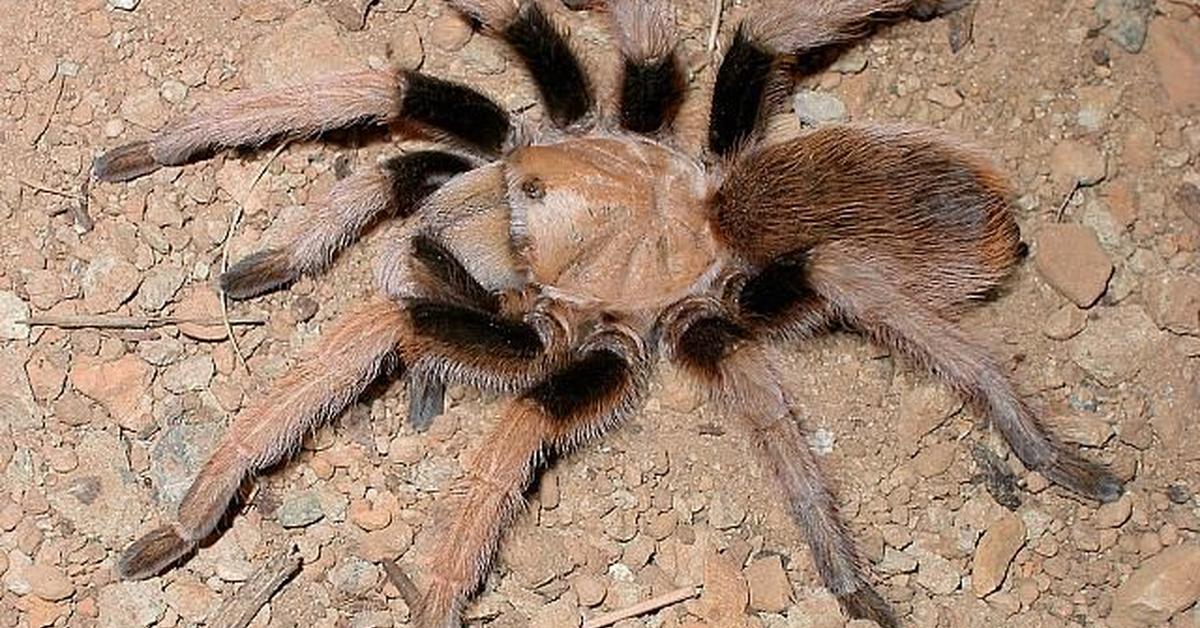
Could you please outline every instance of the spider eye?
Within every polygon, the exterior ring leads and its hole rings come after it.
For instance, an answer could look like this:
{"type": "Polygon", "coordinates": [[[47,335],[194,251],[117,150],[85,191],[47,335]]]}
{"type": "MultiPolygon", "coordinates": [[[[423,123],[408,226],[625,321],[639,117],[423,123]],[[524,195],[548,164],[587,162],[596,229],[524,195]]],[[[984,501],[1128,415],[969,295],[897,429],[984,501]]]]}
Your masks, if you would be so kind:
{"type": "Polygon", "coordinates": [[[534,200],[539,200],[545,196],[545,190],[544,183],[539,178],[533,177],[522,182],[521,189],[527,198],[534,200]]]}

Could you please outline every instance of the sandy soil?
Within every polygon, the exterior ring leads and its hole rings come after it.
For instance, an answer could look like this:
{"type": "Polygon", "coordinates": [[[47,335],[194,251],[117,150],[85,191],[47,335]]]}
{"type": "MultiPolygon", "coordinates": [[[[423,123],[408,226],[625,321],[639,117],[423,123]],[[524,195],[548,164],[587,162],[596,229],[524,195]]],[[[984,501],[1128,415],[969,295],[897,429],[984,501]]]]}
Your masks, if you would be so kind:
{"type": "MultiPolygon", "coordinates": [[[[376,233],[340,257],[330,272],[268,297],[232,305],[231,315],[268,321],[236,332],[250,372],[243,371],[221,327],[79,330],[20,325],[26,315],[210,316],[230,222],[246,198],[229,250],[237,260],[322,196],[340,172],[366,167],[396,146],[352,137],[337,143],[292,144],[272,161],[269,152],[230,155],[122,185],[85,184],[91,159],[106,148],[147,136],[169,119],[234,89],[304,80],[339,68],[400,65],[475,84],[513,110],[540,117],[533,92],[512,55],[433,0],[380,0],[357,31],[352,2],[146,0],[132,10],[114,10],[102,0],[0,0],[0,409],[0,626],[211,626],[221,607],[279,547],[295,543],[304,567],[253,620],[252,626],[405,626],[409,611],[376,561],[390,556],[411,567],[431,537],[431,504],[461,472],[458,460],[496,416],[497,400],[454,388],[447,413],[424,435],[406,426],[403,385],[382,385],[259,482],[230,528],[183,565],[145,583],[118,582],[111,571],[119,550],[171,512],[228,420],[354,301],[369,293],[376,233]]],[[[815,115],[865,121],[903,121],[946,129],[994,151],[1017,184],[1019,221],[1034,254],[995,300],[968,316],[965,323],[1000,355],[1047,422],[1130,482],[1123,500],[1098,510],[1023,468],[1000,439],[941,386],[849,333],[788,349],[783,372],[885,595],[913,626],[1198,626],[1200,428],[1192,424],[1198,406],[1200,189],[1200,16],[1193,0],[1032,0],[1016,3],[978,0],[972,44],[953,54],[945,20],[887,27],[800,87],[817,92],[815,115]],[[996,468],[1019,480],[1014,511],[996,502],[996,468]],[[1138,54],[1124,49],[1146,32],[1149,40],[1138,54]]],[[[703,585],[702,597],[617,626],[832,627],[847,623],[819,584],[807,550],[738,426],[715,412],[668,370],[643,413],[601,444],[554,465],[506,539],[495,569],[467,613],[471,625],[561,627],[686,586],[703,585]]],[[[679,1],[693,96],[685,113],[694,138],[715,68],[706,47],[710,2],[679,1]]],[[[611,54],[602,16],[562,11],[561,18],[596,65],[602,90],[611,85],[611,54]]],[[[727,6],[723,40],[752,2],[727,6]]]]}

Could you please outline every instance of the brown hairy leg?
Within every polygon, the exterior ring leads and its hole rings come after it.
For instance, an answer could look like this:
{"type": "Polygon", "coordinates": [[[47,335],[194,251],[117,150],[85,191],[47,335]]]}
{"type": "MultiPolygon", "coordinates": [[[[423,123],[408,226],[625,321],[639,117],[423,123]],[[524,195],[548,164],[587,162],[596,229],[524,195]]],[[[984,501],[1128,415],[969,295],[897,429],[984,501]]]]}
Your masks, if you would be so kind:
{"type": "Polygon", "coordinates": [[[176,520],[147,534],[130,546],[120,557],[117,569],[122,578],[139,579],[156,574],[192,550],[196,544],[215,529],[244,480],[250,475],[275,463],[297,448],[303,436],[317,425],[340,411],[361,393],[393,351],[405,326],[402,309],[393,302],[376,298],[346,314],[333,330],[323,335],[314,349],[275,384],[268,393],[239,413],[182,500],[176,520]]]}
{"type": "Polygon", "coordinates": [[[234,299],[246,299],[275,290],[293,282],[303,274],[320,272],[329,264],[335,253],[354,240],[369,223],[391,207],[391,187],[386,173],[373,168],[356,173],[334,184],[325,200],[301,219],[280,244],[256,252],[240,260],[220,276],[221,290],[234,299]]]}
{"type": "Polygon", "coordinates": [[[673,5],[655,0],[610,0],[609,5],[611,13],[611,28],[619,46],[623,60],[622,76],[619,91],[619,114],[622,127],[638,133],[653,134],[669,129],[683,101],[686,81],[683,65],[676,52],[678,37],[673,5]]]}
{"type": "Polygon", "coordinates": [[[181,165],[207,157],[214,152],[236,147],[256,147],[283,137],[313,137],[332,130],[362,125],[383,125],[404,120],[489,155],[497,154],[508,138],[511,124],[507,112],[480,92],[466,86],[413,72],[357,71],[330,75],[308,84],[240,91],[220,98],[168,126],[152,139],[124,145],[99,156],[92,165],[96,178],[106,181],[122,181],[137,178],[163,167],[181,165]]]}
{"type": "Polygon", "coordinates": [[[724,414],[738,417],[748,429],[765,468],[773,474],[782,489],[790,511],[802,529],[823,582],[850,618],[872,620],[885,628],[899,626],[887,602],[871,587],[869,574],[851,536],[839,514],[836,499],[806,441],[797,416],[772,365],[776,358],[770,350],[754,341],[754,332],[726,317],[718,304],[697,301],[679,306],[667,319],[667,343],[672,349],[673,359],[698,379],[724,414]]]}
{"type": "Polygon", "coordinates": [[[1084,496],[1102,502],[1116,501],[1124,491],[1121,482],[1101,465],[1087,460],[1051,434],[1022,399],[1000,364],[953,323],[939,316],[888,280],[894,273],[881,270],[882,264],[868,253],[844,245],[832,244],[814,248],[809,277],[813,288],[829,300],[847,323],[864,332],[876,341],[904,355],[954,388],[974,405],[1000,432],[1026,467],[1040,472],[1053,482],[1084,496]]]}
{"type": "Polygon", "coordinates": [[[415,613],[415,628],[459,628],[461,607],[467,595],[478,586],[491,561],[503,528],[523,505],[523,496],[535,471],[549,452],[563,453],[606,432],[627,416],[645,394],[645,362],[636,343],[609,333],[586,342],[577,360],[557,371],[512,402],[491,432],[480,443],[464,464],[466,472],[461,484],[452,493],[453,519],[446,523],[434,552],[426,560],[429,587],[415,613]]]}
{"type": "Polygon", "coordinates": [[[384,215],[409,216],[427,196],[455,175],[471,169],[473,165],[469,160],[449,152],[432,150],[408,153],[389,159],[379,167],[369,167],[335,183],[325,200],[303,217],[277,245],[261,250],[242,259],[221,276],[221,289],[233,299],[245,299],[265,293],[295,281],[300,275],[320,273],[329,265],[336,254],[359,237],[368,226],[384,215]]]}
{"type": "Polygon", "coordinates": [[[128,180],[152,172],[160,167],[187,163],[213,151],[240,146],[257,146],[284,135],[303,137],[357,124],[384,124],[398,112],[397,98],[402,85],[401,77],[393,72],[361,71],[330,75],[311,84],[268,89],[245,90],[221,97],[162,130],[151,140],[127,144],[97,158],[94,167],[97,178],[108,181],[128,180]]]}

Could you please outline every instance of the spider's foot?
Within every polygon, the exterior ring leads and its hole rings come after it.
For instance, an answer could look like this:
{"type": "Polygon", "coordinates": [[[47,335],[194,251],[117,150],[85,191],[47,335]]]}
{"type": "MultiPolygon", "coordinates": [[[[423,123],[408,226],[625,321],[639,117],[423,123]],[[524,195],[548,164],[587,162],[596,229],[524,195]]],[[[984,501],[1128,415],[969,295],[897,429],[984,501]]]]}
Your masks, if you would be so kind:
{"type": "Polygon", "coordinates": [[[964,8],[972,4],[975,0],[918,0],[914,2],[909,10],[909,14],[915,19],[919,21],[926,21],[951,14],[964,8]]]}
{"type": "Polygon", "coordinates": [[[93,173],[98,180],[108,182],[119,182],[131,180],[154,172],[162,167],[155,159],[150,152],[151,144],[145,141],[140,141],[121,146],[111,150],[96,158],[93,162],[93,173]]]}
{"type": "Polygon", "coordinates": [[[444,413],[444,401],[446,386],[444,382],[429,375],[419,374],[410,374],[408,382],[409,408],[409,420],[414,429],[420,432],[427,430],[435,418],[444,413]]]}
{"type": "Polygon", "coordinates": [[[139,580],[154,576],[178,560],[194,548],[195,544],[180,537],[171,526],[162,526],[141,537],[125,550],[119,559],[116,569],[118,574],[122,579],[139,580]]]}
{"type": "Polygon", "coordinates": [[[293,269],[286,251],[279,249],[266,249],[250,255],[236,263],[220,276],[220,285],[223,292],[233,299],[238,300],[254,297],[280,288],[296,280],[300,274],[293,269]]]}
{"type": "Polygon", "coordinates": [[[1086,497],[1102,503],[1108,503],[1118,500],[1124,492],[1123,483],[1102,465],[1087,460],[1072,452],[1060,451],[1051,462],[1037,468],[1048,480],[1086,497]]]}
{"type": "Polygon", "coordinates": [[[859,589],[853,592],[838,596],[838,601],[845,614],[851,619],[865,619],[873,621],[882,628],[899,628],[899,623],[889,604],[869,585],[862,584],[859,589]]]}

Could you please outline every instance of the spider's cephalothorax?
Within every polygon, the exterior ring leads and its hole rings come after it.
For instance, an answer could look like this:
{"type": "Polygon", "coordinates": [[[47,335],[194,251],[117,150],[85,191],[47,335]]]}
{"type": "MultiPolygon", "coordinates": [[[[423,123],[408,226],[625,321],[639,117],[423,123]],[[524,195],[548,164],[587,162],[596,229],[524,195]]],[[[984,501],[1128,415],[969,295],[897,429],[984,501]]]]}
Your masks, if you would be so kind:
{"type": "Polygon", "coordinates": [[[290,237],[241,261],[221,277],[223,291],[236,298],[252,297],[324,268],[335,254],[379,218],[396,217],[377,267],[378,297],[349,312],[291,372],[240,413],[185,497],[175,520],[143,536],[123,554],[118,569],[127,577],[150,576],[178,560],[216,527],[244,481],[290,452],[310,427],[345,408],[378,373],[384,361],[399,363],[409,380],[410,416],[421,427],[440,412],[446,382],[462,382],[516,397],[466,464],[463,486],[450,493],[458,516],[440,528],[441,541],[421,572],[427,587],[414,616],[422,628],[454,626],[465,598],[480,583],[500,535],[546,453],[567,451],[620,424],[639,408],[660,353],[710,391],[714,403],[752,437],[810,543],[818,573],[849,615],[896,625],[887,604],[875,591],[802,433],[795,407],[773,366],[777,346],[813,337],[836,324],[859,331],[944,380],[993,423],[1027,467],[1082,495],[1105,502],[1120,496],[1121,484],[1101,467],[1082,459],[1043,428],[999,364],[952,321],[964,308],[993,289],[1018,261],[1023,250],[1009,204],[1010,189],[987,157],[933,130],[865,125],[826,125],[777,142],[764,139],[764,120],[777,108],[791,59],[860,37],[879,19],[936,13],[928,0],[767,1],[739,25],[717,71],[704,155],[685,155],[669,139],[685,86],[669,11],[656,0],[611,0],[607,3],[624,64],[618,93],[611,104],[596,101],[586,72],[544,8],[526,0],[450,0],[454,5],[513,48],[538,86],[556,140],[539,143],[520,142],[509,114],[473,88],[413,72],[361,72],[334,76],[312,85],[237,94],[195,112],[149,141],[119,147],[96,160],[98,178],[121,181],[227,149],[356,125],[402,123],[424,129],[458,148],[407,153],[343,180],[290,237]]]}

